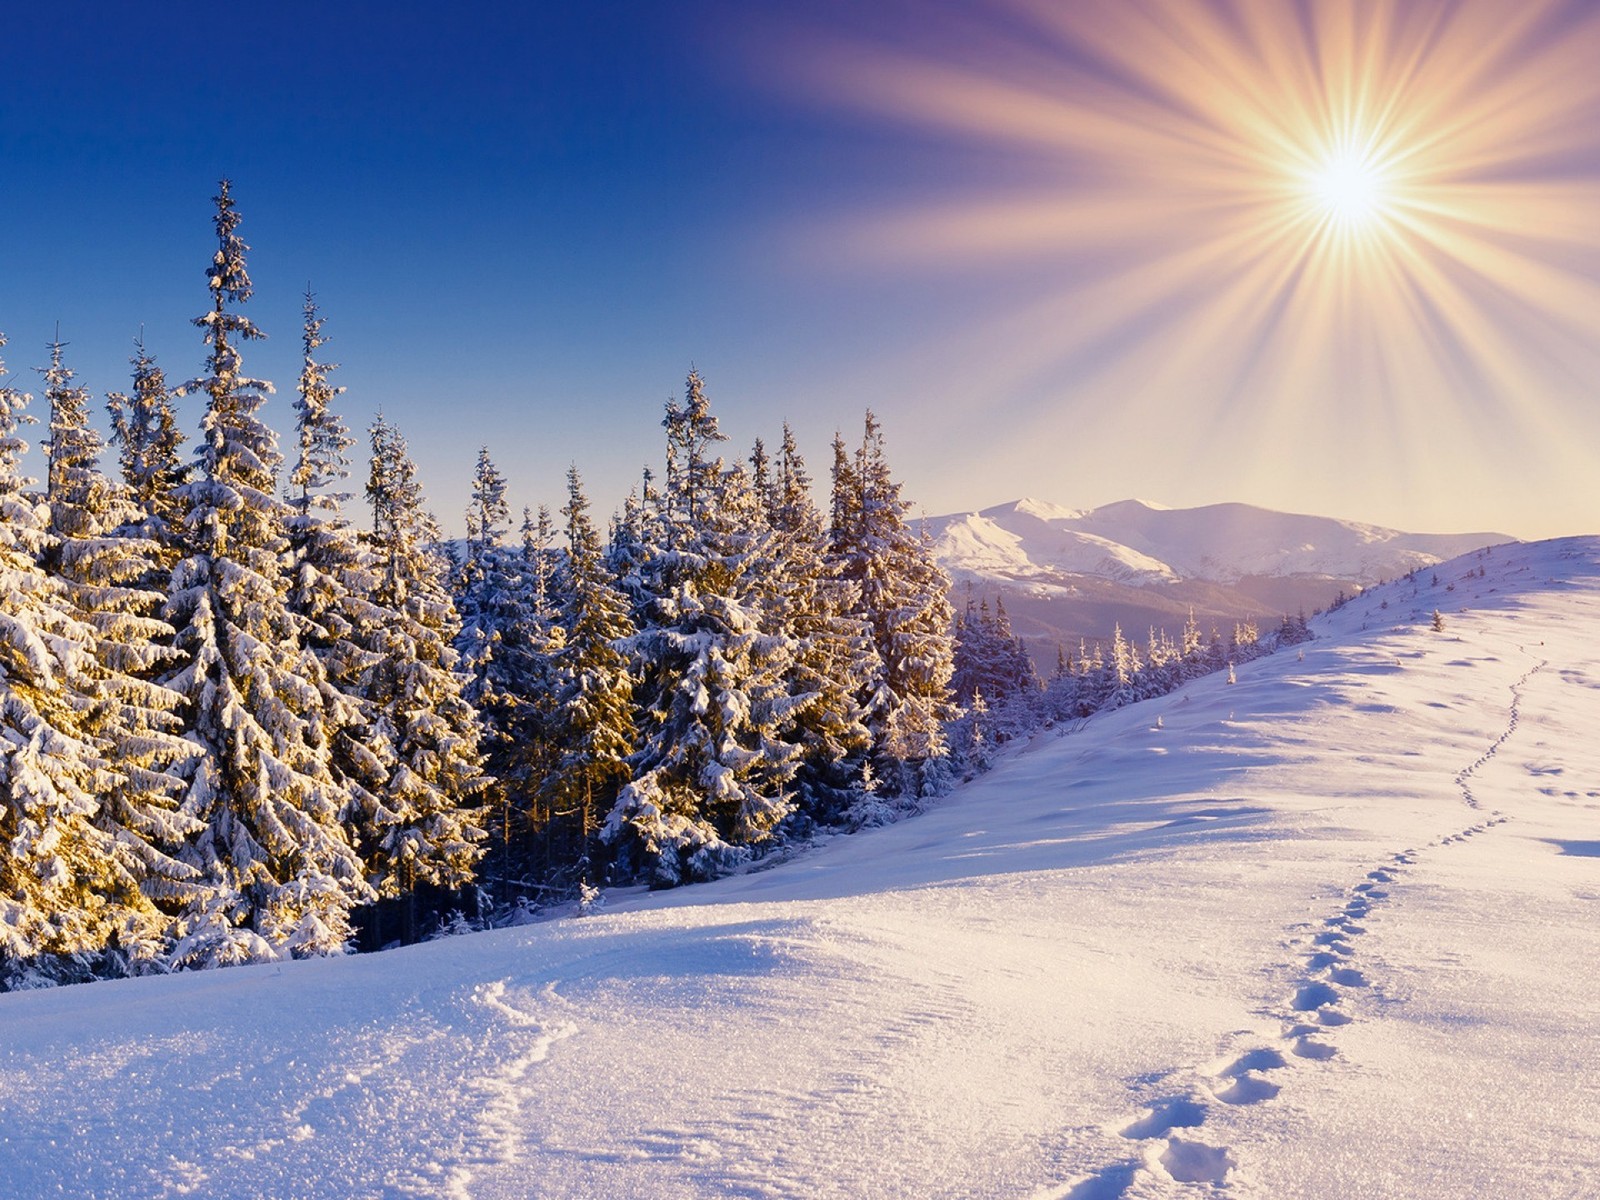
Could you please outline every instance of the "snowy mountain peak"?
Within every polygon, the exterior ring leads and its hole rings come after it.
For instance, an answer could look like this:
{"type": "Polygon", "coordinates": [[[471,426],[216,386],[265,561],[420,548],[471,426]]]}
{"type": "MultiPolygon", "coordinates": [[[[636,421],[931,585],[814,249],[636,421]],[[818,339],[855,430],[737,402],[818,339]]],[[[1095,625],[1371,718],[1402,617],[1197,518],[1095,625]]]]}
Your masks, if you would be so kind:
{"type": "Polygon", "coordinates": [[[1146,582],[1189,580],[1234,583],[1248,577],[1315,576],[1370,584],[1487,545],[1512,540],[1499,533],[1416,534],[1341,519],[1284,513],[1240,503],[1223,503],[1188,509],[1168,508],[1132,498],[1085,511],[1028,498],[970,513],[931,518],[928,524],[941,562],[956,578],[1050,587],[1071,586],[1071,576],[1146,582]]]}
{"type": "Polygon", "coordinates": [[[1024,498],[1017,501],[985,510],[979,515],[992,516],[1004,513],[1013,513],[1024,516],[1031,516],[1043,521],[1073,520],[1084,516],[1087,510],[1071,509],[1045,501],[1028,498],[1024,498]]]}

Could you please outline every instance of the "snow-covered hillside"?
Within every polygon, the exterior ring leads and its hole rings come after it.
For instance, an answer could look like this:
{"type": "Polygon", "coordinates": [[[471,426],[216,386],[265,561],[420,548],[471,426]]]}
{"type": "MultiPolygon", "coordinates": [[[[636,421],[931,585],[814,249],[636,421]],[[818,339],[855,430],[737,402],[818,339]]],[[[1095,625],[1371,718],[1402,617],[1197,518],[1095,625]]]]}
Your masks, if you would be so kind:
{"type": "Polygon", "coordinates": [[[1600,1014],[1592,978],[1600,936],[1600,538],[1496,548],[1370,593],[1315,624],[1318,640],[1171,694],[1038,739],[919,818],[833,842],[774,869],[665,894],[613,896],[604,915],[442,941],[390,953],[0,996],[0,1174],[7,1195],[283,1197],[993,1197],[1092,1200],[1213,1194],[1268,1198],[1588,1197],[1600,1172],[1600,1014]]]}
{"type": "Polygon", "coordinates": [[[1248,619],[1273,626],[1282,615],[1320,610],[1338,596],[1478,548],[1510,540],[1498,533],[1413,534],[1336,519],[1282,513],[1241,504],[1221,504],[1191,509],[1169,509],[1132,499],[1082,512],[1034,500],[1022,500],[972,513],[930,518],[925,525],[940,563],[953,580],[958,608],[969,597],[999,597],[1045,672],[1055,665],[1057,646],[1072,649],[1080,639],[1105,641],[1116,624],[1138,639],[1151,627],[1177,634],[1192,611],[1203,630],[1218,629],[1225,636],[1235,622],[1248,619]]]}
{"type": "Polygon", "coordinates": [[[1234,502],[1177,510],[1130,499],[1083,512],[1025,498],[973,513],[930,518],[927,527],[942,565],[958,579],[1023,582],[1042,592],[1071,587],[1081,575],[1141,584],[1189,579],[1234,584],[1244,577],[1310,575],[1369,584],[1485,546],[1510,540],[1496,533],[1416,534],[1332,518],[1283,513],[1234,502]]]}

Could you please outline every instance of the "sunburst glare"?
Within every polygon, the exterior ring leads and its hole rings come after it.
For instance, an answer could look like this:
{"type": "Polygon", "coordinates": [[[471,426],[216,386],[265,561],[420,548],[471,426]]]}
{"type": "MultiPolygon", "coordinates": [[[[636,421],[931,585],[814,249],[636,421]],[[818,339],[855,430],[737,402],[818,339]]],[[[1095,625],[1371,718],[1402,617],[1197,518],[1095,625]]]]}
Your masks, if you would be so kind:
{"type": "MultiPolygon", "coordinates": [[[[969,395],[976,384],[1005,412],[989,426],[1017,429],[1023,459],[1070,423],[1075,435],[1161,429],[1173,468],[1227,452],[1243,489],[1280,497],[1289,471],[1307,503],[1336,505],[1353,468],[1391,497],[1438,492],[1448,472],[1475,471],[1501,454],[1539,459],[1545,479],[1595,470],[1595,454],[1571,437],[1575,425],[1600,444],[1592,390],[1600,374],[1600,149],[1600,7],[1578,3],[1384,0],[1299,4],[1277,0],[1014,0],[985,7],[914,52],[852,45],[825,60],[829,92],[978,147],[1009,185],[951,180],[940,199],[849,222],[843,242],[853,260],[983,272],[1019,279],[1010,309],[974,312],[961,333],[899,365],[969,395]],[[1282,449],[1305,441],[1320,451],[1311,470],[1282,449]],[[1044,260],[1059,261],[1055,287],[1040,282],[1044,260]]],[[[973,437],[995,441],[974,415],[973,437]]],[[[1441,492],[1436,519],[1453,521],[1441,492]]]]}
{"type": "Polygon", "coordinates": [[[1358,144],[1346,144],[1333,149],[1305,181],[1308,197],[1325,218],[1346,232],[1359,233],[1368,231],[1378,224],[1389,198],[1387,194],[1388,181],[1382,168],[1368,149],[1358,144]]]}

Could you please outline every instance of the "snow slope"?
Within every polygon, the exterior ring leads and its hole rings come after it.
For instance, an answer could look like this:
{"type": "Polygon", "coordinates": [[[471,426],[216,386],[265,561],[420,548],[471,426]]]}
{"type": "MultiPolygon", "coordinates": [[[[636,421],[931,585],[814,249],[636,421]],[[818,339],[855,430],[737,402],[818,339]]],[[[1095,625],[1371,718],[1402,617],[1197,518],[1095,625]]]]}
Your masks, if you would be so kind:
{"type": "Polygon", "coordinates": [[[1026,498],[973,513],[930,518],[927,525],[941,563],[958,579],[1025,582],[1044,588],[1070,586],[1076,574],[1140,584],[1190,579],[1233,584],[1246,577],[1309,575],[1368,584],[1508,539],[1494,533],[1414,534],[1346,520],[1278,512],[1235,502],[1177,510],[1132,499],[1081,512],[1026,498]]]}
{"type": "Polygon", "coordinates": [[[0,996],[0,1191],[22,1197],[997,1197],[1102,1200],[1218,1194],[1266,1198],[1592,1197],[1600,1166],[1600,1006],[1592,980],[1600,936],[1600,538],[1494,548],[1439,568],[1439,586],[1387,585],[1316,623],[1319,640],[1172,694],[1039,739],[913,821],[833,842],[771,870],[665,894],[614,897],[605,915],[459,938],[379,955],[0,996]]]}

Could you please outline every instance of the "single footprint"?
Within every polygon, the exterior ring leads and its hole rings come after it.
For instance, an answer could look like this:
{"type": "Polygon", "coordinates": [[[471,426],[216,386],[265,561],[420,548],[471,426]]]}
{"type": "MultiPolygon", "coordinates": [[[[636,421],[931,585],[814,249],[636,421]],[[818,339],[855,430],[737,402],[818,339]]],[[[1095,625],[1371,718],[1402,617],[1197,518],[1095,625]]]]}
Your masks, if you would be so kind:
{"type": "Polygon", "coordinates": [[[1237,1166],[1227,1148],[1211,1146],[1172,1137],[1159,1159],[1161,1165],[1175,1181],[1185,1183],[1207,1183],[1218,1185],[1225,1183],[1227,1174],[1237,1166]]]}
{"type": "Polygon", "coordinates": [[[1274,1098],[1281,1089],[1278,1085],[1252,1072],[1244,1072],[1234,1078],[1228,1087],[1215,1093],[1218,1099],[1231,1105],[1250,1105],[1274,1098]]]}
{"type": "Polygon", "coordinates": [[[1289,1064],[1280,1051],[1271,1047],[1259,1047],[1245,1053],[1222,1070],[1218,1074],[1224,1077],[1236,1077],[1252,1071],[1264,1071],[1284,1068],[1289,1064]]]}
{"type": "Polygon", "coordinates": [[[1299,1057],[1312,1060],[1325,1060],[1333,1057],[1337,1052],[1335,1048],[1328,1044],[1316,1041],[1309,1037],[1303,1036],[1298,1038],[1293,1047],[1293,1053],[1299,1057]]]}
{"type": "Polygon", "coordinates": [[[1318,981],[1305,984],[1297,990],[1292,1006],[1296,1011],[1307,1012],[1320,1009],[1328,1005],[1337,1004],[1339,999],[1338,993],[1326,983],[1318,981]]]}
{"type": "Polygon", "coordinates": [[[1207,1114],[1204,1105],[1190,1098],[1176,1097],[1154,1104],[1146,1116],[1132,1123],[1121,1131],[1121,1136],[1130,1140],[1139,1140],[1163,1136],[1176,1128],[1192,1128],[1201,1125],[1207,1114]]]}
{"type": "Polygon", "coordinates": [[[1368,981],[1362,972],[1353,968],[1343,967],[1329,971],[1328,978],[1332,983],[1346,987],[1363,988],[1368,986],[1368,981]]]}
{"type": "Polygon", "coordinates": [[[1118,1163],[1101,1169],[1091,1176],[1076,1183],[1062,1196],[1061,1200],[1121,1200],[1140,1170],[1140,1164],[1135,1161],[1118,1163]]]}

